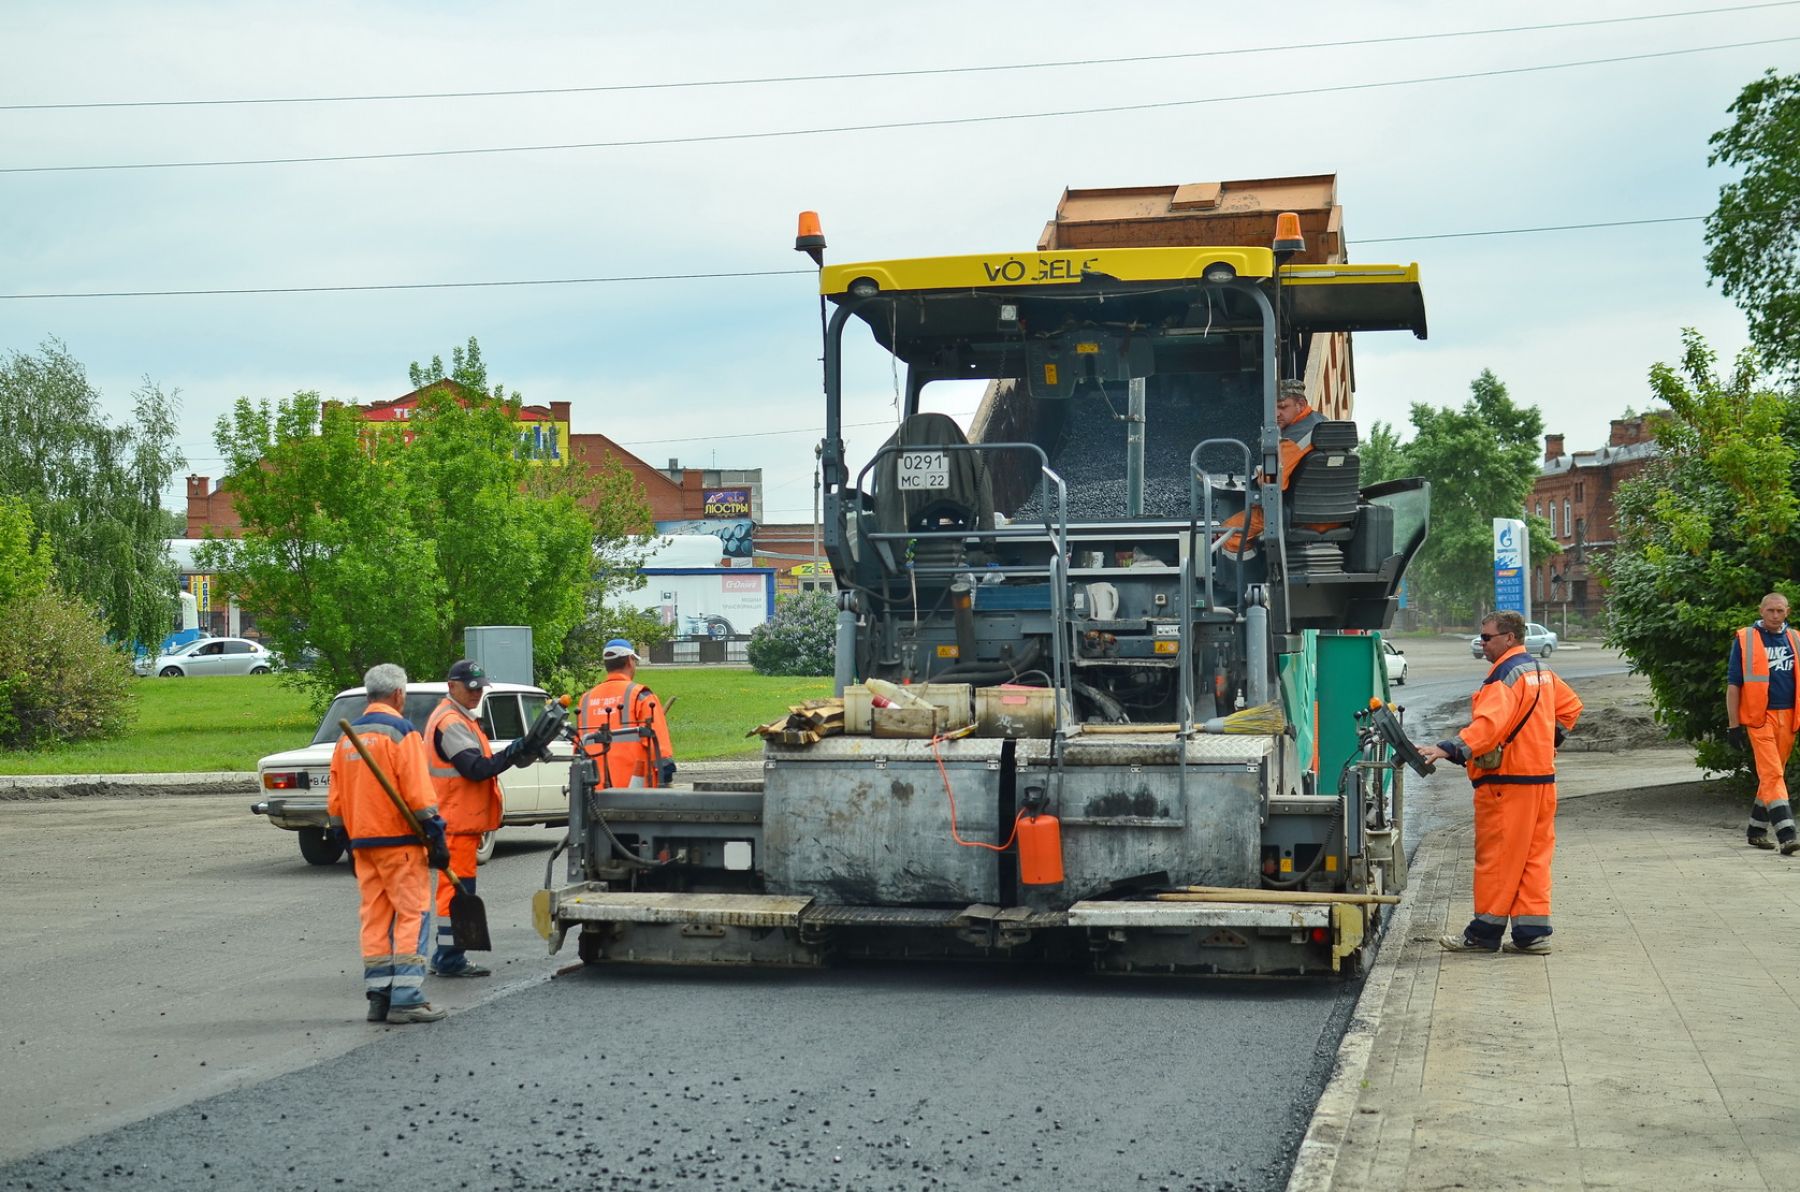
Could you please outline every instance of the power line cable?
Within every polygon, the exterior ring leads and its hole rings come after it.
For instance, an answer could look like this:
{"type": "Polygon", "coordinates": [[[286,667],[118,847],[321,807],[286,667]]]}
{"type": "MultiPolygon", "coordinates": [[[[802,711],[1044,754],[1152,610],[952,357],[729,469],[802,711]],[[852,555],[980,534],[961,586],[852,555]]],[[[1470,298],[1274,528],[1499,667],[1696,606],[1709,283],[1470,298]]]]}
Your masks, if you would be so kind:
{"type": "Polygon", "coordinates": [[[922,128],[934,128],[1164,110],[1214,104],[1347,93],[1546,72],[1661,59],[1800,41],[1800,35],[1575,61],[1411,78],[1122,105],[809,128],[605,141],[269,158],[1,167],[0,174],[29,174],[310,164],[421,159],[738,142],[922,128]]]}
{"type": "Polygon", "coordinates": [[[1701,221],[1707,216],[1682,216],[1632,220],[1610,221],[1510,229],[1500,229],[1406,236],[1356,239],[1352,242],[1358,245],[1479,237],[1516,235],[1536,233],[1637,226],[1701,221]]]}
{"type": "MultiPolygon", "coordinates": [[[[14,293],[0,294],[0,300],[44,300],[110,298],[275,295],[288,294],[363,292],[605,284],[815,275],[816,269],[774,270],[485,281],[228,288],[207,289],[14,293]]],[[[1689,216],[1611,221],[1391,237],[1357,238],[1352,243],[1363,245],[1599,229],[1701,221],[1707,216],[1689,216]]]]}
{"type": "Polygon", "coordinates": [[[1596,27],[1792,7],[1800,0],[1777,0],[1773,2],[1609,18],[1317,42],[1102,58],[876,71],[623,84],[439,92],[157,100],[88,101],[0,104],[0,111],[35,111],[134,108],[355,103],[629,92],[926,77],[1148,63],[1408,43],[1459,38],[1596,27]]]}

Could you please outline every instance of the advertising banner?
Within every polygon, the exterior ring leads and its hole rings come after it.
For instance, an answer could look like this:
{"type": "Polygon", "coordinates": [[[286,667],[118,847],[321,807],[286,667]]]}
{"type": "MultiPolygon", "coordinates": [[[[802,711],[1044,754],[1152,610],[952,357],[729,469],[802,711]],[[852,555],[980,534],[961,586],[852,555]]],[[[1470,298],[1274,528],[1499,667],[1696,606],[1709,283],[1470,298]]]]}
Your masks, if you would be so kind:
{"type": "Polygon", "coordinates": [[[748,637],[750,631],[773,616],[775,573],[768,569],[645,569],[641,574],[644,586],[626,600],[632,605],[647,608],[673,629],[676,639],[708,638],[719,639],[748,637]]]}
{"type": "MultiPolygon", "coordinates": [[[[565,466],[569,457],[570,424],[535,414],[528,409],[522,409],[513,424],[518,435],[516,457],[551,466],[565,466]]],[[[411,444],[415,434],[410,424],[419,411],[418,399],[414,398],[364,410],[361,417],[383,434],[398,429],[403,443],[411,444]]]]}
{"type": "Polygon", "coordinates": [[[713,519],[666,520],[655,522],[656,533],[666,535],[687,535],[710,534],[720,539],[722,545],[721,556],[734,559],[749,559],[752,555],[755,523],[746,517],[732,520],[713,519]]]}
{"type": "Polygon", "coordinates": [[[1493,529],[1495,610],[1517,610],[1529,622],[1532,616],[1529,586],[1526,580],[1530,565],[1528,555],[1528,539],[1525,521],[1517,519],[1493,518],[1493,529]]]}
{"type": "Polygon", "coordinates": [[[708,519],[749,519],[752,515],[751,493],[749,489],[708,489],[703,492],[703,516],[708,519]]]}

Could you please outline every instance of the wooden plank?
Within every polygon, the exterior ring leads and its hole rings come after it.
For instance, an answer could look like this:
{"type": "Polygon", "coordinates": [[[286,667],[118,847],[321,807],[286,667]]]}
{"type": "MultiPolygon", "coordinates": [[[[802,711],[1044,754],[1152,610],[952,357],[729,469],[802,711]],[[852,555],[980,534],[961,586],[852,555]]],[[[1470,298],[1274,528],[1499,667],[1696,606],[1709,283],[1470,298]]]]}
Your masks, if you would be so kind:
{"type": "Polygon", "coordinates": [[[1222,902],[1289,904],[1345,903],[1361,905],[1374,904],[1392,905],[1401,902],[1398,895],[1363,894],[1336,892],[1317,892],[1189,886],[1177,891],[1156,894],[1156,899],[1163,901],[1222,902]]]}

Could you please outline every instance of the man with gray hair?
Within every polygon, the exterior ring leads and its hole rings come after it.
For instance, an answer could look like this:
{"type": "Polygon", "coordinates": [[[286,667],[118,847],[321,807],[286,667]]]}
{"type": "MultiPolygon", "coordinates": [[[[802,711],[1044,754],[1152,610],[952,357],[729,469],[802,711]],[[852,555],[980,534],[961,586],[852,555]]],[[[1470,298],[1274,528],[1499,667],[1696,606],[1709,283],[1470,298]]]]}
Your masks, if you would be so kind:
{"type": "Polygon", "coordinates": [[[351,727],[377,765],[387,775],[431,843],[424,847],[348,736],[340,739],[331,756],[327,810],[332,831],[343,834],[352,853],[360,896],[361,943],[369,1021],[403,1023],[433,1022],[446,1015],[426,1002],[422,988],[426,970],[425,947],[429,923],[430,868],[449,865],[444,822],[439,815],[421,733],[402,715],[407,677],[399,666],[383,663],[370,668],[364,679],[368,705],[351,727]]]}

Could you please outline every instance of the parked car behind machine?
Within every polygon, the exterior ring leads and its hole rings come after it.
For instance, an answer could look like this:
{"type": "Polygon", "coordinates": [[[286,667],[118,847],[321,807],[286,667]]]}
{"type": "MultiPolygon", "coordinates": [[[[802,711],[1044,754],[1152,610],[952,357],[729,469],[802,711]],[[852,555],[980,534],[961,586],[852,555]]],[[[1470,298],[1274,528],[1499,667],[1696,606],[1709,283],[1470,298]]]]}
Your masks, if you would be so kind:
{"type": "MultiPolygon", "coordinates": [[[[344,850],[326,837],[327,782],[332,749],[340,734],[339,719],[356,720],[367,704],[366,689],[358,687],[338,693],[307,746],[268,756],[258,762],[258,782],[264,797],[250,808],[253,814],[264,815],[272,825],[298,833],[301,855],[312,865],[331,865],[341,859],[344,850]]],[[[506,770],[499,778],[505,805],[503,826],[566,824],[568,812],[566,787],[573,750],[567,741],[558,741],[551,761],[506,770]]],[[[496,681],[486,690],[476,715],[497,751],[525,733],[543,711],[548,695],[540,688],[496,681]]],[[[408,683],[403,716],[422,730],[435,706],[446,696],[446,683],[408,683]]],[[[478,861],[484,862],[492,855],[496,833],[485,834],[478,849],[478,861]]]]}
{"type": "MultiPolygon", "coordinates": [[[[1559,642],[1557,634],[1543,625],[1536,623],[1526,623],[1526,635],[1523,645],[1528,652],[1542,658],[1548,658],[1558,646],[1559,642]]],[[[1483,658],[1481,636],[1477,634],[1470,639],[1472,657],[1483,658]]]]}

